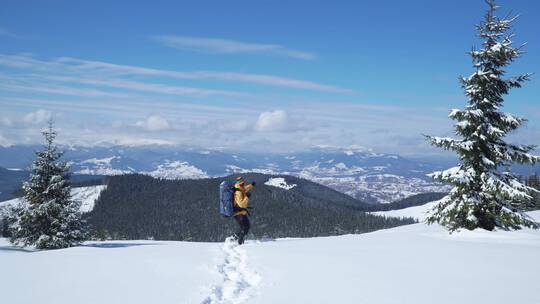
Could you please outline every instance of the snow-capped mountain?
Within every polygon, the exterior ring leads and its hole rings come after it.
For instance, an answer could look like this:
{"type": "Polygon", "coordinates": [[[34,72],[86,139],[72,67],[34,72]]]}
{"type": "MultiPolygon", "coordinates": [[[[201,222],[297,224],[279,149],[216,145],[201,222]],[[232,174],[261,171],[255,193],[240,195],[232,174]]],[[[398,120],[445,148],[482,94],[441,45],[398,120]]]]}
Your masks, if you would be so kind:
{"type": "Polygon", "coordinates": [[[114,168],[116,166],[112,164],[117,164],[118,167],[122,166],[121,157],[117,156],[112,156],[99,159],[93,158],[81,161],[77,163],[75,162],[71,162],[71,166],[77,166],[78,170],[73,173],[77,174],[98,175],[117,175],[129,173],[133,173],[136,171],[131,168],[128,169],[130,170],[114,168]]]}
{"type": "Polygon", "coordinates": [[[144,171],[139,173],[141,173],[149,175],[153,177],[167,179],[193,179],[208,178],[209,176],[207,173],[196,167],[191,165],[187,162],[183,161],[175,161],[165,160],[165,163],[158,165],[156,169],[152,171],[144,171]]]}
{"type": "MultiPolygon", "coordinates": [[[[70,160],[74,174],[107,175],[116,175],[136,172],[167,179],[193,179],[226,175],[237,173],[255,172],[269,174],[288,174],[308,179],[330,187],[364,201],[384,203],[394,201],[418,193],[449,190],[448,188],[432,181],[425,174],[454,165],[450,161],[434,163],[431,161],[413,160],[394,154],[381,154],[359,147],[338,148],[326,147],[316,147],[309,151],[286,154],[266,154],[241,152],[235,153],[216,150],[177,147],[173,146],[137,146],[83,147],[71,146],[64,147],[66,160],[70,160]]],[[[26,169],[33,159],[33,151],[40,148],[37,146],[0,147],[0,167],[26,169]]],[[[523,168],[525,174],[532,172],[530,168],[523,168]]]]}

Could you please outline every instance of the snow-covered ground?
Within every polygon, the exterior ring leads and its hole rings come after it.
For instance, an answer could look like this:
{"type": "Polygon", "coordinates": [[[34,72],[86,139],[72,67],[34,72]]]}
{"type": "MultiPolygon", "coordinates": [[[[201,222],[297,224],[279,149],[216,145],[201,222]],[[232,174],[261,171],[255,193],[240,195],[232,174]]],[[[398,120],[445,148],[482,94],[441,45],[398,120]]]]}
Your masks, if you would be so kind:
{"type": "Polygon", "coordinates": [[[423,205],[417,206],[396,210],[387,211],[371,212],[371,214],[384,216],[389,217],[399,217],[397,218],[406,217],[411,217],[416,219],[420,221],[424,221],[427,216],[428,212],[439,202],[437,201],[431,202],[423,205]]]}
{"type": "Polygon", "coordinates": [[[0,239],[0,291],[0,302],[14,304],[48,303],[53,304],[90,304],[127,303],[131,304],[168,303],[201,303],[205,295],[211,292],[210,286],[219,282],[220,276],[212,271],[213,265],[219,262],[217,258],[220,252],[217,244],[180,242],[126,241],[114,241],[90,243],[85,246],[66,249],[36,252],[28,252],[11,248],[4,239],[0,239]]]}
{"type": "Polygon", "coordinates": [[[289,190],[295,187],[297,185],[295,184],[288,184],[285,179],[286,178],[280,177],[276,177],[274,178],[270,178],[266,183],[265,181],[265,185],[267,185],[280,188],[287,190],[289,190]]]}
{"type": "Polygon", "coordinates": [[[140,241],[124,241],[90,242],[85,246],[53,251],[27,252],[10,247],[5,240],[0,239],[1,298],[3,303],[131,303],[229,303],[337,303],[402,304],[509,303],[532,304],[540,303],[540,292],[537,287],[540,277],[540,231],[526,230],[511,232],[464,231],[450,235],[438,225],[428,226],[421,223],[366,234],[302,239],[282,239],[266,242],[250,241],[239,248],[229,243],[207,243],[140,241]]]}
{"type": "Polygon", "coordinates": [[[536,258],[540,253],[540,233],[535,231],[501,232],[492,233],[484,231],[464,232],[450,235],[440,227],[417,224],[367,234],[297,240],[286,240],[270,243],[254,244],[249,247],[253,265],[258,266],[258,271],[263,281],[259,297],[249,303],[412,303],[416,304],[475,303],[540,303],[540,293],[535,286],[540,278],[540,265],[536,258]]]}
{"type": "MultiPolygon", "coordinates": [[[[389,217],[396,217],[400,218],[405,217],[411,217],[416,219],[420,221],[424,221],[430,211],[435,205],[439,203],[439,201],[435,201],[423,205],[417,206],[396,210],[387,211],[371,212],[371,214],[384,216],[389,217]]],[[[528,212],[527,214],[536,221],[540,223],[540,210],[536,211],[528,212]]]]}
{"type": "MultiPolygon", "coordinates": [[[[81,212],[90,212],[94,207],[95,201],[98,199],[101,192],[106,189],[106,185],[98,185],[96,186],[80,187],[72,188],[71,193],[73,199],[81,202],[81,212]]],[[[0,208],[7,206],[14,206],[18,204],[22,199],[17,198],[6,201],[0,202],[0,208]]]]}

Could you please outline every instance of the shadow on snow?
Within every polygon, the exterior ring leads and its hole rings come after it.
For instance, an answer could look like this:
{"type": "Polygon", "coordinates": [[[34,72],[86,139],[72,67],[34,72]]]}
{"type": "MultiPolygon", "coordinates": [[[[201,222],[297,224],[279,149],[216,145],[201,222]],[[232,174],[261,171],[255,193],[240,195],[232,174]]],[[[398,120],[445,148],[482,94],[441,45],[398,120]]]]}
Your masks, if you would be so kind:
{"type": "Polygon", "coordinates": [[[96,243],[86,244],[80,245],[80,247],[84,247],[103,248],[123,248],[141,246],[162,245],[158,243],[125,243],[121,242],[123,243],[96,243]]]}

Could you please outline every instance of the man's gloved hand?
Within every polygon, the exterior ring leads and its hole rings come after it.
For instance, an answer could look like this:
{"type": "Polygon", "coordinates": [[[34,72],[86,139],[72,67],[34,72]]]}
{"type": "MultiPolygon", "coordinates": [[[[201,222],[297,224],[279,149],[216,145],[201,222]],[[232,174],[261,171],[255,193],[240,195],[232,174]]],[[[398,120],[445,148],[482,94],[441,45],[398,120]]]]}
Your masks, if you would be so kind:
{"type": "Polygon", "coordinates": [[[256,184],[256,182],[254,180],[251,184],[253,185],[251,186],[255,186],[256,184]]]}

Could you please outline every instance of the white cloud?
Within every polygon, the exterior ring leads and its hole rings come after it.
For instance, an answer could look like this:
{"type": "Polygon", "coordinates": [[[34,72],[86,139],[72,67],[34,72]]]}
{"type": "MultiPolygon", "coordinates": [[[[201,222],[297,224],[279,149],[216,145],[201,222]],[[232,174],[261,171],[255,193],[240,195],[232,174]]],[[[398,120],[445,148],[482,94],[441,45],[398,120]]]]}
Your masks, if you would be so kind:
{"type": "MultiPolygon", "coordinates": [[[[61,119],[55,118],[62,131],[61,138],[70,144],[94,145],[103,142],[119,144],[169,143],[205,147],[221,146],[232,149],[266,151],[270,150],[279,152],[301,150],[320,144],[334,145],[341,147],[357,144],[372,148],[376,151],[404,154],[431,152],[431,148],[423,141],[422,132],[443,136],[445,131],[451,132],[451,121],[447,119],[446,112],[435,111],[431,108],[380,108],[334,101],[306,103],[291,102],[268,111],[268,99],[256,99],[248,103],[237,102],[209,104],[179,102],[175,100],[151,99],[139,99],[116,101],[73,100],[17,99],[2,97],[0,101],[0,108],[7,111],[3,115],[7,117],[17,117],[23,108],[40,109],[65,113],[61,119]],[[159,116],[154,124],[149,117],[150,112],[159,116]],[[396,135],[410,136],[402,141],[396,135]],[[381,128],[388,130],[383,133],[373,131],[381,128]],[[165,118],[166,123],[159,123],[161,117],[165,118]]],[[[15,119],[12,128],[5,127],[2,131],[5,138],[12,143],[35,143],[41,140],[38,126],[28,124],[20,127],[15,119]]],[[[529,138],[522,143],[540,142],[529,138]]]]}
{"type": "Polygon", "coordinates": [[[11,146],[11,142],[9,142],[1,133],[0,136],[0,146],[6,147],[11,146]]]}
{"type": "Polygon", "coordinates": [[[40,110],[26,114],[23,119],[24,122],[30,124],[42,124],[48,121],[52,116],[51,112],[43,109],[38,109],[40,110]]]}
{"type": "Polygon", "coordinates": [[[218,125],[219,129],[225,132],[241,132],[249,130],[250,124],[248,121],[244,120],[234,120],[230,119],[232,120],[218,122],[218,125]]]}
{"type": "MultiPolygon", "coordinates": [[[[330,144],[342,147],[354,144],[360,144],[379,151],[407,154],[432,152],[423,140],[422,133],[441,135],[453,131],[446,112],[433,107],[383,105],[379,103],[368,103],[364,100],[347,101],[314,93],[307,96],[265,92],[250,95],[250,99],[218,97],[206,100],[138,94],[132,98],[131,93],[147,92],[183,94],[178,88],[188,82],[182,79],[206,80],[227,80],[299,88],[316,91],[332,91],[341,92],[345,89],[312,82],[265,75],[228,72],[204,71],[181,72],[74,59],[37,60],[29,55],[0,56],[0,66],[5,67],[0,73],[0,92],[6,85],[15,86],[20,94],[1,94],[0,99],[1,116],[12,117],[11,125],[0,117],[0,128],[3,144],[41,142],[38,121],[47,121],[35,112],[24,117],[28,112],[41,109],[42,116],[45,110],[65,113],[61,119],[55,114],[55,120],[61,128],[61,140],[92,145],[104,141],[120,144],[171,143],[206,147],[221,146],[229,148],[285,151],[305,149],[317,144],[330,144]],[[112,98],[120,94],[129,98],[112,98]],[[50,93],[37,95],[36,91],[50,93]],[[101,91],[89,91],[85,89],[98,89],[101,91]],[[160,114],[151,118],[150,113],[160,114]],[[73,98],[66,93],[78,96],[73,98]]],[[[516,143],[540,143],[539,131],[531,129],[529,133],[516,133],[516,143]]],[[[533,118],[534,108],[525,115],[533,118]]],[[[223,82],[218,88],[229,88],[223,82]]],[[[538,117],[534,121],[538,127],[538,117]]]]}
{"type": "Polygon", "coordinates": [[[153,39],[166,46],[178,49],[192,49],[202,51],[206,51],[218,53],[255,53],[286,56],[297,59],[307,60],[311,60],[316,57],[314,54],[307,52],[290,49],[278,44],[270,44],[250,43],[232,40],[213,38],[207,38],[183,36],[164,35],[153,37],[153,39]]]}
{"type": "Polygon", "coordinates": [[[193,87],[179,86],[172,86],[145,82],[117,79],[97,79],[81,77],[49,76],[45,76],[46,79],[65,82],[71,82],[91,85],[109,87],[119,89],[123,89],[148,92],[160,94],[165,94],[185,96],[185,95],[198,96],[222,95],[225,96],[242,96],[247,94],[232,91],[218,90],[205,89],[193,87]]]}
{"type": "Polygon", "coordinates": [[[137,122],[136,125],[150,131],[157,131],[166,130],[171,128],[169,122],[165,119],[160,116],[156,115],[150,115],[146,120],[137,122]]]}
{"type": "Polygon", "coordinates": [[[30,83],[26,79],[26,83],[22,82],[14,84],[8,84],[4,83],[0,84],[0,88],[7,91],[22,92],[35,92],[58,95],[76,96],[83,97],[99,97],[122,98],[126,98],[133,97],[133,95],[122,93],[116,93],[100,90],[88,88],[78,88],[67,86],[52,85],[52,84],[45,85],[41,85],[37,83],[30,83]]]}
{"type": "Polygon", "coordinates": [[[0,120],[0,124],[4,126],[10,126],[14,123],[13,122],[9,117],[1,117],[0,120]]]}
{"type": "Polygon", "coordinates": [[[286,111],[280,110],[276,110],[274,111],[261,113],[259,116],[255,126],[256,130],[264,132],[271,131],[283,131],[287,130],[290,126],[289,116],[286,111]]]}
{"type": "Polygon", "coordinates": [[[125,65],[120,65],[111,63],[96,61],[92,61],[68,57],[65,57],[47,61],[39,60],[27,55],[6,55],[0,54],[0,65],[16,69],[20,69],[44,73],[48,76],[55,74],[69,74],[77,77],[88,78],[92,76],[109,79],[113,77],[128,76],[163,77],[181,79],[206,80],[217,80],[258,84],[263,85],[282,87],[324,92],[346,94],[354,93],[353,90],[333,85],[324,84],[305,80],[294,79],[272,75],[245,73],[222,71],[190,71],[190,72],[166,70],[125,65]]]}

